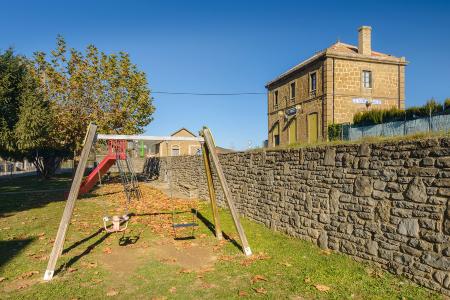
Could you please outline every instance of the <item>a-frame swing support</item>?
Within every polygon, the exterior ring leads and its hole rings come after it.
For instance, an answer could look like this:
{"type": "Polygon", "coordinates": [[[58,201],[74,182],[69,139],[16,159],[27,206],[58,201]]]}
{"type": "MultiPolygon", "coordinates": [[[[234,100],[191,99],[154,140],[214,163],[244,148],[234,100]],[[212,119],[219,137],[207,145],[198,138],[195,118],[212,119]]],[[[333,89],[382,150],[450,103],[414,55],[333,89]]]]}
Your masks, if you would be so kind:
{"type": "Polygon", "coordinates": [[[52,279],[55,271],[57,260],[62,253],[65,239],[68,228],[79,192],[90,151],[97,139],[102,139],[107,140],[111,139],[118,140],[141,140],[164,141],[170,140],[177,141],[185,140],[203,142],[202,147],[203,159],[213,215],[216,234],[217,239],[222,239],[222,233],[219,218],[215,193],[212,177],[211,161],[214,166],[228,206],[231,212],[235,227],[239,235],[244,254],[248,256],[253,254],[247,240],[244,230],[242,226],[230,191],[224,175],[223,170],[215,150],[216,148],[213,138],[209,129],[205,126],[201,132],[203,138],[167,137],[141,136],[101,135],[97,135],[97,126],[92,122],[88,128],[80,158],[71,187],[64,211],[50,256],[44,276],[44,280],[48,281],[52,279]]]}
{"type": "Polygon", "coordinates": [[[96,136],[97,125],[91,123],[88,128],[79,162],[71,187],[62,218],[58,230],[57,234],[49,259],[47,268],[44,276],[44,280],[51,280],[53,277],[57,261],[62,252],[67,231],[73,212],[78,195],[84,172],[92,146],[95,142],[96,136]]]}
{"type": "MultiPolygon", "coordinates": [[[[233,198],[227,182],[216,151],[216,147],[211,133],[208,127],[204,127],[202,131],[202,135],[204,139],[204,145],[207,145],[203,149],[205,152],[203,156],[205,160],[205,164],[208,186],[210,192],[212,211],[213,209],[213,214],[216,224],[219,224],[216,200],[215,196],[211,197],[211,191],[215,191],[210,179],[212,171],[208,162],[208,153],[215,168],[227,204],[233,219],[235,227],[239,235],[244,254],[248,256],[253,255],[244,230],[240,221],[238,213],[234,204],[233,198]]],[[[217,226],[216,229],[216,234],[217,238],[221,238],[221,234],[217,234],[217,226]]]]}

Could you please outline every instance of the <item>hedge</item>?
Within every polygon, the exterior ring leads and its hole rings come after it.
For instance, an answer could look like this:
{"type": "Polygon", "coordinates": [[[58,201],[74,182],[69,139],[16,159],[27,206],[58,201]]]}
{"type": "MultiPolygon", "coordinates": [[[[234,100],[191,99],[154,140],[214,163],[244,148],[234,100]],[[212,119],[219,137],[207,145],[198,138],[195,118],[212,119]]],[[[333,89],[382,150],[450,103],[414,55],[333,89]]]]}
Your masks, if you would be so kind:
{"type": "Polygon", "coordinates": [[[447,98],[444,103],[444,105],[440,104],[433,99],[429,100],[425,105],[421,106],[414,106],[409,108],[405,110],[401,110],[397,108],[385,109],[384,110],[378,109],[374,109],[367,111],[359,112],[354,115],[353,122],[354,125],[374,125],[389,122],[405,120],[409,120],[422,117],[426,117],[430,115],[443,114],[450,114],[450,98],[447,98]]]}

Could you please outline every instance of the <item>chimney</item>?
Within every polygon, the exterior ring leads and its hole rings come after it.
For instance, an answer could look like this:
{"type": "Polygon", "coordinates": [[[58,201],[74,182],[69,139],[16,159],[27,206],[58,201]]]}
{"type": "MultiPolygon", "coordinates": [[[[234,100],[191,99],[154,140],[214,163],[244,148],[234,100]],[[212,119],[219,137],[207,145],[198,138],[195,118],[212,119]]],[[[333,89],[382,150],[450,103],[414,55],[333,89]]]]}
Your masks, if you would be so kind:
{"type": "Polygon", "coordinates": [[[358,30],[359,34],[358,35],[358,53],[363,55],[367,55],[370,56],[371,54],[371,34],[372,28],[369,26],[361,26],[358,30]]]}

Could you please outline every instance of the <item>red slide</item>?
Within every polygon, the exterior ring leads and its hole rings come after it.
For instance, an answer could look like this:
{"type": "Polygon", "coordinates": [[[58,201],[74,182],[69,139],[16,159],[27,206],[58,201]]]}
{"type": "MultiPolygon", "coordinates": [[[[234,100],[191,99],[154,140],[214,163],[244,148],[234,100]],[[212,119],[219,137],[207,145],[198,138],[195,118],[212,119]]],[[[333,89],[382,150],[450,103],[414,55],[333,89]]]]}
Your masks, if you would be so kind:
{"type": "Polygon", "coordinates": [[[113,166],[116,160],[116,155],[112,155],[110,154],[104,157],[104,158],[94,170],[86,177],[81,186],[79,191],[79,195],[87,193],[92,189],[99,180],[99,178],[105,174],[109,170],[111,166],[113,166]]]}

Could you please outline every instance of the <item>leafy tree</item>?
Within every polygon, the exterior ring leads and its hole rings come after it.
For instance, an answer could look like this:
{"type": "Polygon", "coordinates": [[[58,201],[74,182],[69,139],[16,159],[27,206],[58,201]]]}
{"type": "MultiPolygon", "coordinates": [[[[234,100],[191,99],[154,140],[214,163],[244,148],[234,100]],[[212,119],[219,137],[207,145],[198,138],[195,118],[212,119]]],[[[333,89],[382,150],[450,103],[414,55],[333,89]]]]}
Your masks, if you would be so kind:
{"type": "Polygon", "coordinates": [[[99,131],[105,133],[112,133],[133,134],[142,133],[145,126],[151,122],[154,110],[145,72],[138,70],[137,66],[132,63],[128,54],[124,52],[108,55],[100,51],[93,45],[86,47],[85,54],[75,49],[67,50],[66,41],[58,35],[56,48],[48,55],[42,52],[35,52],[34,59],[36,68],[46,99],[55,104],[56,122],[58,127],[59,139],[73,151],[79,152],[89,122],[95,122],[99,127],[99,131]]]}
{"type": "Polygon", "coordinates": [[[446,112],[450,111],[450,98],[446,98],[444,101],[444,109],[446,112]]]}
{"type": "MultiPolygon", "coordinates": [[[[49,101],[45,101],[42,93],[39,88],[39,83],[34,73],[34,69],[31,63],[25,57],[14,55],[13,50],[9,49],[0,55],[0,156],[5,159],[20,160],[25,158],[34,163],[38,170],[45,178],[55,171],[55,168],[48,167],[56,165],[49,163],[53,157],[52,153],[56,151],[62,152],[59,145],[52,137],[54,129],[52,122],[52,112],[49,101]]],[[[65,157],[60,154],[59,157],[65,157]]]]}
{"type": "Polygon", "coordinates": [[[42,52],[35,52],[31,62],[20,56],[15,56],[11,49],[0,56],[0,156],[15,159],[30,158],[44,177],[52,176],[62,160],[71,157],[75,157],[81,146],[89,122],[97,123],[100,132],[130,134],[142,133],[145,126],[151,122],[154,109],[147,82],[146,74],[138,69],[132,62],[128,54],[124,52],[108,55],[100,51],[94,45],[89,45],[83,53],[74,49],[67,50],[66,42],[59,35],[56,49],[49,54],[42,52]]]}
{"type": "Polygon", "coordinates": [[[22,159],[24,156],[17,152],[17,140],[14,131],[16,123],[18,122],[20,106],[22,101],[22,93],[24,88],[22,83],[27,71],[25,66],[23,57],[15,56],[12,49],[9,49],[0,55],[0,156],[5,159],[22,159]]]}

